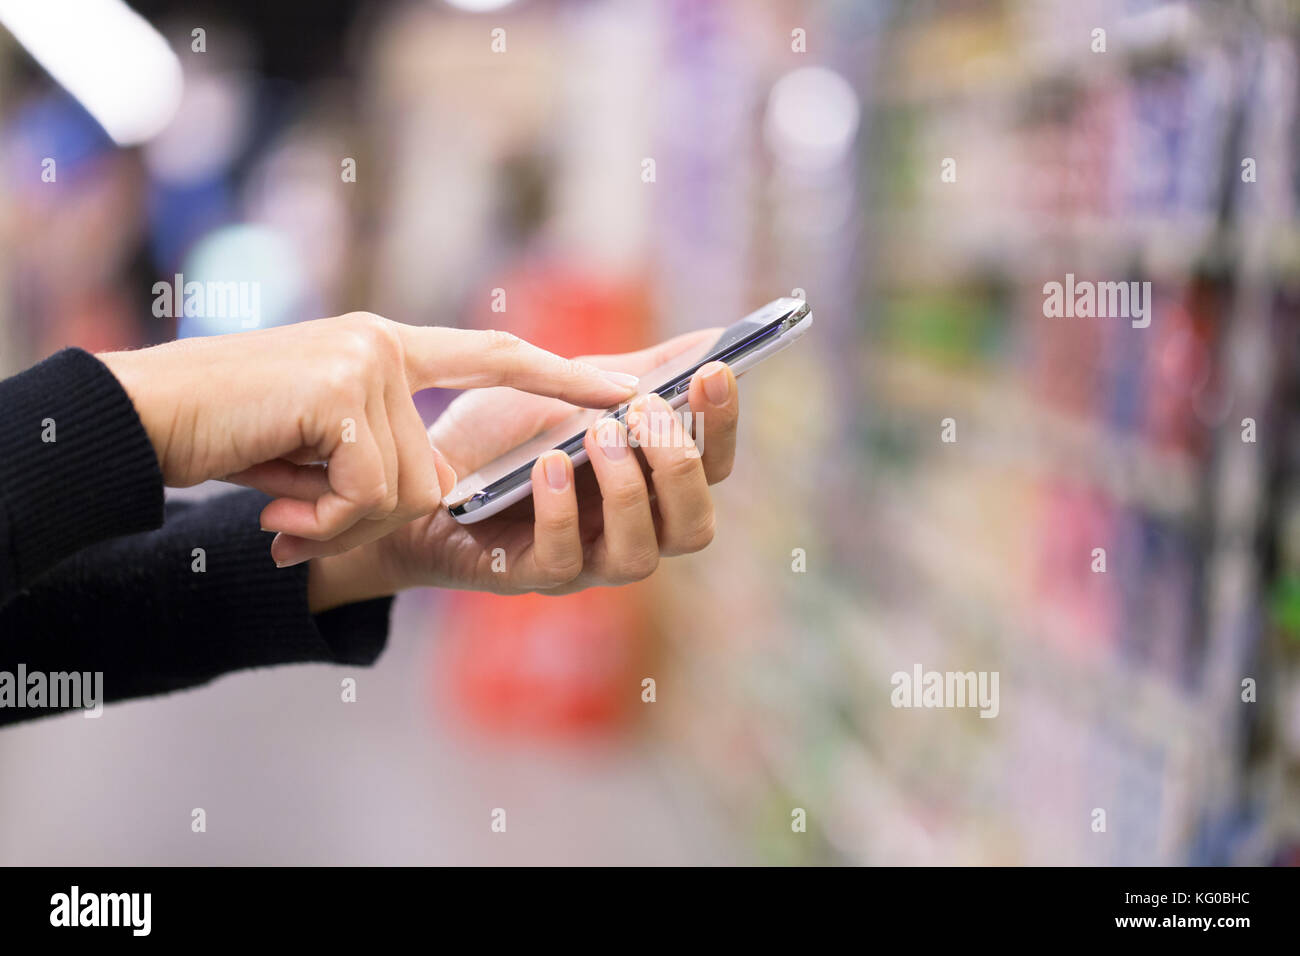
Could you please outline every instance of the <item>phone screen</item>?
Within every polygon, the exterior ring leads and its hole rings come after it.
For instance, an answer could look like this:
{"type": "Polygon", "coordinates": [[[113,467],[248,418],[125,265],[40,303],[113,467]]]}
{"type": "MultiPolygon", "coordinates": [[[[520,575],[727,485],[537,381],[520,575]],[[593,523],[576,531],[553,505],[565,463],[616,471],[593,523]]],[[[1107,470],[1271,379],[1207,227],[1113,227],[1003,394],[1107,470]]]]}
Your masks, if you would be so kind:
{"type": "Polygon", "coordinates": [[[656,392],[670,400],[687,391],[694,372],[703,365],[716,359],[726,361],[759,347],[781,331],[782,322],[788,315],[788,309],[782,314],[761,310],[722,331],[718,338],[688,349],[662,365],[642,374],[638,394],[625,403],[608,409],[578,409],[566,419],[510,450],[459,481],[446,500],[454,513],[468,513],[485,504],[491,497],[505,493],[528,481],[536,459],[551,449],[561,449],[571,456],[583,448],[586,431],[601,417],[614,417],[623,420],[630,404],[643,395],[656,392]]]}

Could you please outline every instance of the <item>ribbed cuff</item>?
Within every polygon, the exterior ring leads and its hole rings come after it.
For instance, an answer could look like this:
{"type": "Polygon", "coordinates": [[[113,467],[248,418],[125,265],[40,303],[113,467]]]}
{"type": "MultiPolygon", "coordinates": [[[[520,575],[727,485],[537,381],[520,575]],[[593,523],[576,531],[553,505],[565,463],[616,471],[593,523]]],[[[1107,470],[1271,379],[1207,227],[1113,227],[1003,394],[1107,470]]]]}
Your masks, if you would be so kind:
{"type": "Polygon", "coordinates": [[[0,595],[22,588],[46,570],[78,550],[101,540],[160,527],[163,519],[162,478],[156,454],[126,392],[105,365],[83,350],[69,349],[0,384],[0,505],[3,509],[0,536],[8,526],[7,540],[0,542],[8,551],[12,580],[0,581],[0,595]]]}
{"type": "Polygon", "coordinates": [[[164,532],[168,546],[176,550],[166,603],[174,637],[155,657],[170,676],[187,673],[199,678],[238,669],[289,663],[324,662],[371,665],[385,647],[392,597],[375,599],[312,616],[307,601],[308,564],[278,570],[269,554],[272,535],[259,529],[259,513],[271,499],[257,491],[241,491],[205,501],[168,516],[164,532]]]}

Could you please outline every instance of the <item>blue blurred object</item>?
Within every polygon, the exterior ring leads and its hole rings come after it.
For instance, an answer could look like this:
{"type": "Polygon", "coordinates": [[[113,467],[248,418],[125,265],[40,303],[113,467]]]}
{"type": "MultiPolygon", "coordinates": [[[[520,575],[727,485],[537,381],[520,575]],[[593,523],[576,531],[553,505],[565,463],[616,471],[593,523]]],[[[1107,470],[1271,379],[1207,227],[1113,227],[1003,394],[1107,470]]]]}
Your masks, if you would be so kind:
{"type": "Polygon", "coordinates": [[[37,189],[42,182],[34,173],[44,158],[56,158],[59,182],[74,182],[96,161],[117,148],[101,127],[77,101],[58,89],[24,100],[12,120],[4,126],[3,136],[12,149],[9,173],[10,183],[37,189]],[[21,170],[12,167],[14,163],[22,166],[21,170]]]}

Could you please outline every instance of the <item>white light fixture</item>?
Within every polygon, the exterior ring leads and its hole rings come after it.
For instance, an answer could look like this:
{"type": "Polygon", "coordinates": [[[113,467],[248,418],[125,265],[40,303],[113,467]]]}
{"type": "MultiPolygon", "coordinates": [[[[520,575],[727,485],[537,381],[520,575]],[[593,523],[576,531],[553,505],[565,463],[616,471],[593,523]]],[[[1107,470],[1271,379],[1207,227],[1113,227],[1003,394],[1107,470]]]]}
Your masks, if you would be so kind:
{"type": "Polygon", "coordinates": [[[779,160],[799,169],[818,171],[832,168],[846,157],[858,129],[860,110],[859,100],[851,85],[838,73],[824,67],[813,66],[798,69],[784,75],[772,86],[765,119],[765,137],[769,147],[779,160]]]}
{"type": "Polygon", "coordinates": [[[494,11],[509,5],[515,0],[444,0],[447,4],[458,9],[476,13],[494,11]]]}
{"type": "Polygon", "coordinates": [[[0,20],[43,68],[73,95],[119,145],[133,145],[150,139],[168,125],[180,102],[182,87],[181,64],[163,37],[147,22],[121,0],[0,0],[0,20]]]}

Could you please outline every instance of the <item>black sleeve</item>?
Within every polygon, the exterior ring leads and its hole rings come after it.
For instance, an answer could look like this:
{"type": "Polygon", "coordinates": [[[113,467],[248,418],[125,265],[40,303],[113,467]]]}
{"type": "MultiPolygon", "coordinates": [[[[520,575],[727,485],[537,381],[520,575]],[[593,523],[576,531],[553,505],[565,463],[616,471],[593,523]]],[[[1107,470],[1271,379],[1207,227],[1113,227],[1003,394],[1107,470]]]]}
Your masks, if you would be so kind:
{"type": "Polygon", "coordinates": [[[105,365],[85,351],[69,349],[0,384],[0,606],[49,568],[84,547],[116,536],[159,527],[164,519],[162,478],[155,452],[127,394],[105,365]]]}
{"type": "Polygon", "coordinates": [[[151,447],[125,394],[105,387],[96,369],[108,370],[86,353],[63,353],[27,374],[107,405],[93,410],[51,394],[48,414],[40,412],[40,400],[24,388],[3,397],[6,422],[0,442],[17,442],[28,469],[50,468],[67,479],[62,500],[29,472],[13,469],[8,445],[0,444],[0,491],[6,510],[0,521],[5,553],[0,560],[8,600],[0,610],[0,724],[55,712],[48,699],[40,710],[18,704],[19,674],[102,673],[102,699],[109,701],[190,687],[235,669],[295,662],[372,663],[385,646],[391,597],[358,603],[313,616],[306,605],[307,564],[277,570],[269,554],[270,535],[259,530],[258,515],[268,499],[256,491],[240,491],[196,504],[168,506],[162,529],[134,534],[124,533],[163,521],[161,478],[151,447]],[[40,418],[55,418],[60,452],[42,460],[25,447],[30,438],[7,412],[17,407],[37,432],[40,418]],[[81,365],[82,378],[56,366],[59,362],[81,365]],[[96,436],[116,433],[120,445],[106,445],[96,436]],[[139,459],[139,438],[148,452],[149,465],[139,459]],[[92,473],[103,483],[95,489],[85,473],[92,473]],[[26,509],[15,521],[14,502],[26,509]],[[112,497],[97,488],[116,489],[112,497]]]}
{"type": "MultiPolygon", "coordinates": [[[[162,530],[120,538],[87,548],[49,572],[0,611],[0,669],[15,673],[20,663],[27,673],[101,673],[104,702],[195,686],[231,670],[295,662],[373,663],[385,645],[391,597],[356,603],[313,616],[307,606],[307,564],[277,570],[268,552],[271,536],[258,528],[258,516],[268,499],[256,491],[240,491],[196,504],[170,507],[162,530]]],[[[0,705],[0,724],[52,712],[0,705]]]]}

